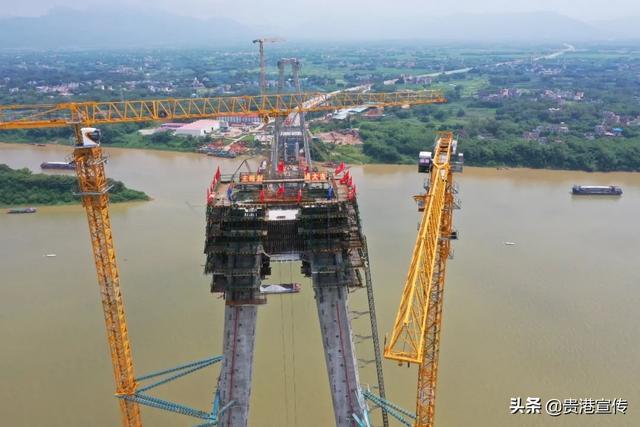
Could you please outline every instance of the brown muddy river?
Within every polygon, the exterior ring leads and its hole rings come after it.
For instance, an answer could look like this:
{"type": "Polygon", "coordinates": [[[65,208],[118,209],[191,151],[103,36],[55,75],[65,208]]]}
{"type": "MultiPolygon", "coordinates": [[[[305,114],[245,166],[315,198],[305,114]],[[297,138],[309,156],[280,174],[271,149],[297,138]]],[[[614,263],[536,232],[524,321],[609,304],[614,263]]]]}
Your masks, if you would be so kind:
{"type": "MultiPolygon", "coordinates": [[[[572,172],[467,168],[454,178],[459,182],[463,209],[453,214],[461,240],[454,242],[455,258],[448,263],[437,406],[437,427],[483,426],[639,426],[640,415],[640,174],[592,174],[572,172]],[[625,399],[630,402],[626,415],[510,415],[510,397],[553,399],[625,399]],[[568,194],[572,184],[617,184],[625,189],[622,198],[576,198],[568,194]]],[[[42,207],[33,215],[0,215],[0,424],[15,427],[118,426],[119,417],[85,216],[81,206],[42,207]]],[[[109,149],[108,175],[151,195],[152,202],[113,205],[111,215],[136,369],[139,374],[218,354],[222,344],[223,301],[208,292],[209,277],[203,275],[204,191],[218,163],[231,173],[233,162],[192,154],[109,149]]],[[[301,294],[273,297],[259,310],[251,417],[251,426],[331,426],[333,417],[313,294],[309,281],[300,276],[298,264],[274,268],[272,282],[302,282],[301,294]]],[[[362,218],[369,243],[381,336],[390,332],[407,270],[419,218],[411,197],[423,183],[416,167],[370,165],[351,169],[358,187],[362,218]]],[[[218,369],[211,367],[156,391],[156,395],[209,411],[218,369]]],[[[39,170],[39,163],[64,159],[70,148],[0,144],[0,163],[39,170]]],[[[384,363],[388,397],[401,406],[414,411],[416,369],[384,363]]],[[[147,426],[192,426],[197,421],[144,408],[143,418],[147,426]]],[[[357,312],[367,307],[364,290],[351,294],[350,307],[357,312]]],[[[364,316],[352,320],[355,334],[367,335],[368,319],[364,316]]],[[[371,343],[365,340],[357,344],[360,359],[372,359],[371,343]]],[[[361,382],[375,383],[373,364],[362,365],[361,382]]]]}

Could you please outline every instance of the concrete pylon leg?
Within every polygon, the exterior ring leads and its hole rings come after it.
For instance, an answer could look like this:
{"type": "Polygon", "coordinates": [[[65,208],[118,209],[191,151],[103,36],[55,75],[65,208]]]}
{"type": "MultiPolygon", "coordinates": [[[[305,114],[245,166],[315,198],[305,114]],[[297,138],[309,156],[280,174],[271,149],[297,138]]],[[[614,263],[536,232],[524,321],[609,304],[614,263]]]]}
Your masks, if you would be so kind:
{"type": "Polygon", "coordinates": [[[252,373],[257,313],[257,305],[226,305],[225,310],[224,337],[223,336],[224,358],[218,382],[218,388],[220,399],[220,409],[233,402],[232,406],[224,412],[220,418],[218,426],[223,427],[247,427],[252,380],[252,373]]]}
{"type": "Polygon", "coordinates": [[[317,273],[318,262],[312,262],[312,275],[316,302],[324,347],[325,357],[337,427],[351,427],[355,425],[353,413],[360,419],[365,419],[365,402],[360,388],[355,347],[353,342],[347,300],[347,291],[345,286],[327,286],[330,276],[337,280],[344,275],[339,272],[334,272],[327,274],[317,273]]]}

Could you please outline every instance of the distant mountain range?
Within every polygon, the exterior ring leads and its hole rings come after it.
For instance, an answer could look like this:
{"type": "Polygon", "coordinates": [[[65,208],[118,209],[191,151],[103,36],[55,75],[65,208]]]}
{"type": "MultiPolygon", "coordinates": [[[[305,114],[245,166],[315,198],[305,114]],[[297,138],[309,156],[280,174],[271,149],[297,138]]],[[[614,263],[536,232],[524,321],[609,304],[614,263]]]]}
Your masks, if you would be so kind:
{"type": "Polygon", "coordinates": [[[532,12],[528,13],[482,14],[459,14],[434,18],[408,13],[401,18],[387,17],[364,18],[357,20],[344,16],[332,16],[307,22],[297,28],[298,39],[304,34],[309,38],[358,39],[424,39],[440,41],[479,42],[577,42],[617,40],[621,41],[640,40],[640,17],[628,17],[606,21],[586,22],[552,12],[532,12]],[[331,22],[332,31],[328,33],[326,22],[331,22]]]}
{"type": "Polygon", "coordinates": [[[153,11],[125,10],[101,10],[81,11],[65,8],[57,8],[40,17],[15,17],[0,19],[0,48],[45,48],[62,47],[66,48],[107,47],[116,48],[170,46],[211,46],[238,41],[245,41],[253,36],[252,29],[228,18],[217,18],[202,20],[153,11]]]}
{"type": "MultiPolygon", "coordinates": [[[[295,24],[296,20],[283,20],[282,28],[270,28],[267,33],[287,36],[292,40],[375,40],[420,39],[439,41],[482,42],[576,42],[630,39],[640,39],[640,29],[637,18],[625,18],[617,20],[588,23],[551,12],[508,14],[462,14],[446,17],[421,17],[417,14],[403,13],[403,17],[361,16],[357,19],[331,11],[332,16],[323,16],[321,12],[307,22],[295,24]]],[[[146,10],[101,10],[81,11],[57,7],[44,16],[32,18],[16,17],[0,19],[0,48],[73,48],[104,47],[113,48],[179,46],[209,47],[240,43],[244,44],[266,31],[226,18],[199,19],[146,10]]]]}

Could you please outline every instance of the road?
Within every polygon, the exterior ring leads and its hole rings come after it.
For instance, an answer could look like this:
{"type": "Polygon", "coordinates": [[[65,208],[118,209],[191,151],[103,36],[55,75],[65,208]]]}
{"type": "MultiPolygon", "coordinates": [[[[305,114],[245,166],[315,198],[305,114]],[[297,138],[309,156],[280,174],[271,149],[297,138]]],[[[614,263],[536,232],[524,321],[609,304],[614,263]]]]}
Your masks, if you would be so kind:
{"type": "MultiPolygon", "coordinates": [[[[304,103],[304,107],[316,106],[328,100],[332,97],[342,92],[346,92],[361,91],[365,92],[371,90],[373,84],[365,84],[320,95],[304,103]]],[[[466,73],[478,67],[466,67],[452,70],[429,73],[416,76],[418,78],[434,78],[443,75],[450,75],[466,73]]],[[[572,52],[576,50],[574,46],[569,44],[565,43],[563,49],[544,55],[533,58],[533,61],[537,61],[556,58],[568,52],[572,52]]],[[[510,65],[517,64],[525,62],[524,58],[512,61],[490,64],[486,64],[495,66],[510,65]]],[[[297,113],[293,113],[289,115],[288,120],[293,126],[299,126],[299,118],[297,113]]],[[[392,85],[397,83],[399,78],[383,81],[384,85],[392,85]]]]}
{"type": "MultiPolygon", "coordinates": [[[[467,67],[465,68],[456,69],[452,70],[430,73],[416,76],[417,78],[436,77],[443,75],[448,75],[466,73],[478,67],[467,67]]],[[[539,61],[545,59],[552,59],[560,56],[568,52],[572,52],[576,50],[574,46],[564,43],[565,48],[554,52],[550,54],[534,57],[532,61],[539,61]]],[[[492,64],[486,64],[497,66],[517,64],[525,62],[525,60],[519,59],[516,60],[492,64]]],[[[392,79],[384,81],[384,85],[389,85],[396,84],[399,79],[392,79]]]]}

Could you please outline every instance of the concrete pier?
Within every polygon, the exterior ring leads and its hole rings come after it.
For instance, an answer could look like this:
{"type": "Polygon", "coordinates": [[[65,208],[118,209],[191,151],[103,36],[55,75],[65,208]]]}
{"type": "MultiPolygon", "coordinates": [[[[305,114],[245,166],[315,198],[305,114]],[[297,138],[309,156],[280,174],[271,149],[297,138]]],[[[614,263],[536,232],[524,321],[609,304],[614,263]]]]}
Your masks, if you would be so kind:
{"type": "Polygon", "coordinates": [[[222,427],[247,427],[251,390],[253,361],[257,312],[258,307],[254,305],[226,305],[225,310],[223,348],[224,359],[218,382],[218,390],[220,394],[220,404],[221,408],[233,401],[234,403],[221,416],[218,425],[222,427]]]}
{"type": "Polygon", "coordinates": [[[330,263],[319,263],[318,256],[313,257],[312,268],[312,275],[316,302],[324,349],[326,366],[329,380],[336,423],[336,427],[351,427],[355,425],[353,414],[357,415],[359,419],[364,419],[365,407],[364,399],[361,391],[357,366],[357,358],[353,341],[347,301],[347,287],[343,284],[349,277],[353,270],[346,267],[341,261],[342,257],[340,253],[321,254],[322,259],[330,263]]]}

